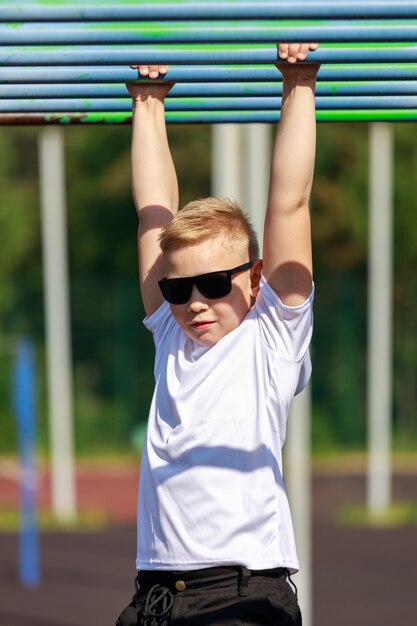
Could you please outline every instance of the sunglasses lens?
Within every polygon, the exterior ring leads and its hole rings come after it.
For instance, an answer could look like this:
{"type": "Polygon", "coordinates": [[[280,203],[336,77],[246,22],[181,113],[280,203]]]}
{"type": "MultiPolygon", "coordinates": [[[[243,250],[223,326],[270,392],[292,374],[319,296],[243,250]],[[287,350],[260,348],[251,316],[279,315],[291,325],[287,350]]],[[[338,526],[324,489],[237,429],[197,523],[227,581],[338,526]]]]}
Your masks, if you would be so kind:
{"type": "Polygon", "coordinates": [[[185,304],[190,300],[194,283],[202,295],[210,299],[215,299],[223,297],[230,293],[232,284],[231,279],[227,272],[220,271],[198,276],[199,277],[187,278],[164,279],[158,282],[165,300],[172,304],[185,304]]]}
{"type": "Polygon", "coordinates": [[[207,274],[199,277],[194,281],[201,294],[210,299],[217,299],[226,296],[231,290],[231,280],[228,274],[223,272],[215,272],[217,273],[207,274]]]}
{"type": "Polygon", "coordinates": [[[167,279],[159,282],[160,289],[165,299],[172,304],[184,304],[190,299],[192,291],[192,282],[188,279],[167,279]]]}

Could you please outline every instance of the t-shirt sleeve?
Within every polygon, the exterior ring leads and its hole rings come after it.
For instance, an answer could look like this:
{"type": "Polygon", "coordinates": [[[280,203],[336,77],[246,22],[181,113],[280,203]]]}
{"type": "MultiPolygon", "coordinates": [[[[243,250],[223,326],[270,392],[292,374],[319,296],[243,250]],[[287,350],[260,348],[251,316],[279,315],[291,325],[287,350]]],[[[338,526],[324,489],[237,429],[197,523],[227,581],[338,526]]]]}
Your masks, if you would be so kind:
{"type": "Polygon", "coordinates": [[[284,304],[262,275],[260,284],[260,288],[254,308],[256,312],[261,336],[264,342],[273,350],[278,352],[281,357],[289,361],[298,362],[302,361],[307,354],[312,335],[313,325],[313,311],[312,307],[314,296],[314,283],[310,295],[305,302],[297,306],[289,306],[284,304]]]}
{"type": "Polygon", "coordinates": [[[174,318],[172,315],[168,302],[164,301],[158,309],[151,315],[144,318],[143,323],[146,328],[153,334],[154,342],[156,347],[163,342],[172,331],[176,323],[174,318]]]}

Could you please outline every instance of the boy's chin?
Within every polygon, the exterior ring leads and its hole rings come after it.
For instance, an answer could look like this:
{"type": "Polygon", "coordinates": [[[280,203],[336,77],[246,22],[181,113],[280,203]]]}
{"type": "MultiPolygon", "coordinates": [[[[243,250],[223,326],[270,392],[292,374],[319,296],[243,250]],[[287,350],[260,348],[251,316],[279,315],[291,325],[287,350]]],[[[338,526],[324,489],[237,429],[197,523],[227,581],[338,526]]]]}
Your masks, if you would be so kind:
{"type": "Polygon", "coordinates": [[[219,332],[219,328],[215,334],[211,329],[206,332],[197,334],[198,333],[193,333],[187,332],[187,335],[196,343],[202,346],[207,347],[211,347],[218,343],[221,339],[234,330],[232,327],[229,331],[219,332]]]}
{"type": "Polygon", "coordinates": [[[201,346],[206,347],[211,347],[217,343],[220,339],[222,337],[215,337],[205,336],[203,335],[199,336],[189,335],[194,341],[196,343],[201,346]]]}
{"type": "Polygon", "coordinates": [[[217,333],[213,333],[212,329],[205,332],[201,332],[199,333],[191,331],[188,327],[187,329],[184,329],[188,337],[190,337],[193,341],[199,345],[206,347],[210,347],[214,345],[218,342],[220,338],[217,333]]]}

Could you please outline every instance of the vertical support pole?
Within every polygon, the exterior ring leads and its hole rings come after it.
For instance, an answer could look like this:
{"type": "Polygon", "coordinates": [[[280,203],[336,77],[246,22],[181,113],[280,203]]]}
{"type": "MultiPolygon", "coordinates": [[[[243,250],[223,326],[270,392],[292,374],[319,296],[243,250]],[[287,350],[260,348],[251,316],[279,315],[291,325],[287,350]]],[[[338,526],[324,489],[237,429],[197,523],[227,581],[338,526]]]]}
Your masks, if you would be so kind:
{"type": "Polygon", "coordinates": [[[371,515],[378,516],[387,510],[391,502],[391,465],[390,450],[391,446],[392,360],[392,238],[393,158],[393,129],[389,124],[373,123],[370,127],[369,201],[370,213],[369,235],[368,304],[368,452],[368,483],[367,487],[368,509],[371,515]]]}
{"type": "Polygon", "coordinates": [[[212,126],[212,147],[211,152],[212,158],[211,169],[212,173],[211,192],[213,196],[231,197],[242,204],[241,165],[241,130],[239,125],[233,124],[216,124],[212,126]]]}
{"type": "Polygon", "coordinates": [[[285,447],[285,471],[284,476],[288,494],[293,522],[297,551],[300,563],[300,570],[295,577],[299,593],[299,602],[302,613],[303,626],[312,626],[313,622],[312,609],[312,571],[311,484],[310,450],[311,432],[311,383],[301,393],[294,398],[291,407],[287,428],[287,439],[285,447]]]}
{"type": "Polygon", "coordinates": [[[13,395],[15,414],[17,422],[20,464],[20,530],[19,553],[19,576],[23,585],[27,587],[37,587],[40,581],[39,560],[39,538],[37,516],[37,490],[38,486],[36,456],[36,392],[34,347],[28,340],[20,339],[17,345],[13,381],[13,395]]]}
{"type": "Polygon", "coordinates": [[[76,515],[73,448],[72,405],[72,379],[67,250],[63,132],[58,128],[48,128],[41,131],[39,138],[40,184],[41,200],[44,286],[44,294],[46,321],[48,395],[49,409],[51,457],[52,505],[55,516],[64,521],[72,518],[76,515]]]}
{"type": "MultiPolygon", "coordinates": [[[[261,251],[265,213],[268,197],[272,142],[269,125],[244,125],[243,130],[237,125],[212,125],[212,194],[220,196],[231,196],[237,199],[252,218],[258,235],[261,251]]],[[[294,399],[289,420],[289,429],[286,447],[286,480],[294,524],[298,553],[301,563],[301,568],[297,582],[300,592],[300,604],[303,615],[303,625],[312,626],[311,542],[310,469],[310,423],[311,403],[309,386],[301,394],[294,399]]]]}
{"type": "Polygon", "coordinates": [[[271,162],[272,139],[270,125],[264,124],[248,124],[243,127],[243,194],[244,196],[243,207],[247,213],[251,216],[253,224],[257,233],[260,246],[260,253],[262,257],[263,234],[265,214],[267,205],[271,162]]]}

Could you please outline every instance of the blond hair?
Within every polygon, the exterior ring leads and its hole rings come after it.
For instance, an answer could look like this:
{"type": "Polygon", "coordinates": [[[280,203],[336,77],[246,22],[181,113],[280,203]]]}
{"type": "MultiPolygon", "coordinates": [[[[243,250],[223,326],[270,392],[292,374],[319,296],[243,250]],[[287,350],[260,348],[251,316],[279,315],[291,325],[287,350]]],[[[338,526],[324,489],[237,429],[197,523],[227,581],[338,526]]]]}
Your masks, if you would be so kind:
{"type": "Polygon", "coordinates": [[[241,247],[243,254],[248,254],[251,261],[259,258],[259,247],[255,230],[250,221],[237,202],[232,199],[220,197],[207,197],[190,202],[180,210],[163,230],[160,236],[160,246],[163,253],[186,246],[202,242],[222,235],[229,239],[234,248],[241,247]]]}

